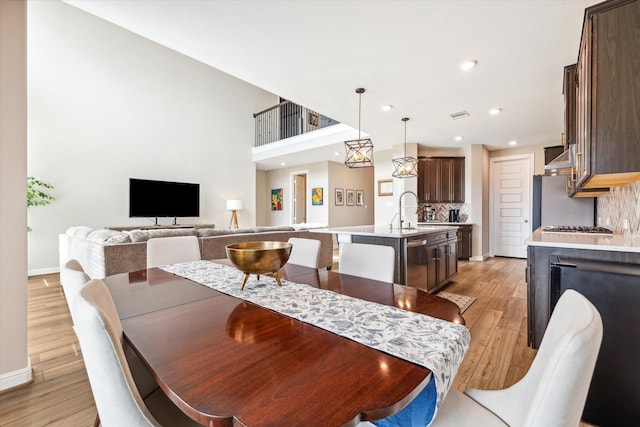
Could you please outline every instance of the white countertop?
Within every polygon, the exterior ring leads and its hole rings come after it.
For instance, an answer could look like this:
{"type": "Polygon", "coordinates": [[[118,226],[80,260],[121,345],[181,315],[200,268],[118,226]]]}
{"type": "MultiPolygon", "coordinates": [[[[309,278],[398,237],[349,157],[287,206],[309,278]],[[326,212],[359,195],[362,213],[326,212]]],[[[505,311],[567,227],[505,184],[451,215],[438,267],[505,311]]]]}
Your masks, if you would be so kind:
{"type": "Polygon", "coordinates": [[[430,234],[444,231],[455,230],[459,227],[455,226],[431,225],[420,225],[407,229],[390,228],[389,226],[381,226],[367,225],[365,226],[333,227],[333,228],[310,230],[316,232],[325,232],[335,234],[366,235],[372,236],[398,238],[403,238],[420,235],[430,234]]]}
{"type": "Polygon", "coordinates": [[[633,236],[629,234],[598,235],[571,233],[565,233],[541,232],[539,228],[524,241],[528,246],[538,246],[581,249],[624,252],[631,252],[640,253],[640,236],[633,236]]]}

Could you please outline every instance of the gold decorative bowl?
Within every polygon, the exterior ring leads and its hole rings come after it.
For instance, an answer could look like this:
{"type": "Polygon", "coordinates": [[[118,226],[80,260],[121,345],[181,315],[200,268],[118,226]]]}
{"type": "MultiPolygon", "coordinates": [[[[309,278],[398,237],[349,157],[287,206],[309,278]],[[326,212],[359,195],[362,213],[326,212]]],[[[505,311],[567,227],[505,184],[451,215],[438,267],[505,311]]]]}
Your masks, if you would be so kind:
{"type": "Polygon", "coordinates": [[[259,279],[260,274],[273,273],[279,286],[281,286],[281,280],[277,271],[288,262],[292,247],[291,243],[275,241],[258,241],[254,242],[245,242],[226,245],[225,250],[229,259],[237,269],[245,273],[242,284],[241,289],[243,289],[248,279],[250,274],[257,274],[259,279]]]}

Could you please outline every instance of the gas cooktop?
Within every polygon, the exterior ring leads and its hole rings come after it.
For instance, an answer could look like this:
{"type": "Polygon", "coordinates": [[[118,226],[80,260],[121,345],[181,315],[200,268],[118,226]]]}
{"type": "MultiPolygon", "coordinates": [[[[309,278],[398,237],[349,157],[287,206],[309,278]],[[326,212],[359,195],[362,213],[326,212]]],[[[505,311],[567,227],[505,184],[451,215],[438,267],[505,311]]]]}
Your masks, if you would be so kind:
{"type": "Polygon", "coordinates": [[[612,230],[603,227],[595,226],[542,226],[542,232],[561,233],[576,233],[581,234],[604,235],[611,235],[613,234],[612,230]]]}

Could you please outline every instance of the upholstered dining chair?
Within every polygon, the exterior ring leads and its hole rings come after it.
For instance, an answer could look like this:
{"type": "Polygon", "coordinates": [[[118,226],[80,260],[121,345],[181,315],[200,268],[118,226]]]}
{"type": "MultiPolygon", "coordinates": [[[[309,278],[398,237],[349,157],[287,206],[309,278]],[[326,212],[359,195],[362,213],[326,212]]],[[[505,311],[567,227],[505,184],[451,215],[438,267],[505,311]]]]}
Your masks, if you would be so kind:
{"type": "Polygon", "coordinates": [[[289,238],[288,242],[292,244],[292,248],[288,263],[314,268],[318,268],[319,259],[321,244],[320,240],[304,238],[289,238]]]}
{"type": "Polygon", "coordinates": [[[71,259],[66,262],[60,271],[60,281],[74,325],[76,324],[73,314],[73,301],[82,288],[90,279],[79,262],[75,259],[71,259]]]}
{"type": "Polygon", "coordinates": [[[176,236],[170,237],[152,238],[147,241],[147,268],[158,267],[158,266],[191,261],[196,261],[201,259],[200,248],[197,236],[176,236]]]}
{"type": "Polygon", "coordinates": [[[431,427],[497,426],[550,427],[564,427],[579,426],[602,338],[602,322],[599,312],[584,296],[573,290],[567,290],[561,296],[554,310],[535,358],[528,372],[519,382],[503,390],[485,390],[467,389],[463,394],[453,389],[449,391],[431,427]]]}
{"type": "Polygon", "coordinates": [[[91,280],[82,289],[74,300],[74,315],[77,321],[76,329],[92,391],[98,412],[100,425],[107,427],[128,426],[132,427],[153,426],[200,426],[189,418],[174,405],[159,387],[143,399],[134,381],[126,359],[123,344],[123,330],[113,300],[103,280],[91,280]]]}
{"type": "Polygon", "coordinates": [[[339,257],[339,272],[345,274],[391,283],[393,283],[394,278],[395,256],[395,251],[393,247],[381,245],[354,243],[345,243],[342,243],[342,250],[339,257]]]}

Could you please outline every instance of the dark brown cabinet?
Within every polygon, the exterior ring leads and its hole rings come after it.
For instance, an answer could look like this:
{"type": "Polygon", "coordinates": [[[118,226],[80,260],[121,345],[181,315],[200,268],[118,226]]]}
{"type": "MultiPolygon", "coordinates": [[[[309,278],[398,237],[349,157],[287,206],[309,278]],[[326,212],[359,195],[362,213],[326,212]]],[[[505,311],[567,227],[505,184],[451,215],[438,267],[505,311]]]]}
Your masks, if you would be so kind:
{"type": "MultiPolygon", "coordinates": [[[[584,151],[584,141],[583,136],[584,130],[585,110],[581,107],[580,114],[580,118],[578,118],[577,105],[577,93],[576,89],[577,75],[577,64],[564,67],[563,89],[564,101],[564,115],[565,125],[564,129],[565,143],[565,147],[581,147],[575,150],[581,153],[584,151]],[[578,121],[580,124],[580,144],[576,146],[578,139],[578,121]]],[[[567,177],[566,190],[571,197],[595,197],[604,195],[610,192],[609,188],[592,188],[588,189],[577,186],[577,170],[582,171],[584,168],[584,158],[582,154],[578,160],[581,163],[576,167],[571,168],[567,177]]]]}
{"type": "Polygon", "coordinates": [[[432,293],[438,290],[448,283],[452,278],[456,276],[458,271],[457,256],[457,235],[456,231],[448,231],[450,232],[440,234],[429,239],[426,249],[427,253],[427,292],[432,293]]]}
{"type": "Polygon", "coordinates": [[[603,339],[583,414],[583,420],[594,425],[605,426],[636,426],[640,415],[640,389],[636,383],[640,373],[640,331],[634,326],[640,323],[640,315],[637,309],[640,299],[640,253],[565,247],[551,246],[528,246],[527,271],[527,311],[528,345],[538,349],[544,335],[555,303],[564,289],[576,289],[594,304],[600,313],[603,323],[603,339]]]}
{"type": "Polygon", "coordinates": [[[460,225],[457,234],[457,255],[459,259],[467,260],[471,258],[472,254],[472,225],[468,225],[460,225]]]}
{"type": "Polygon", "coordinates": [[[419,159],[418,175],[418,192],[420,201],[428,203],[464,203],[464,170],[465,168],[464,157],[424,157],[419,159]]]}
{"type": "Polygon", "coordinates": [[[640,0],[610,0],[586,9],[585,18],[576,71],[576,127],[575,131],[576,153],[576,190],[621,186],[640,179],[640,94],[640,74],[637,67],[640,62],[640,0]]]}

